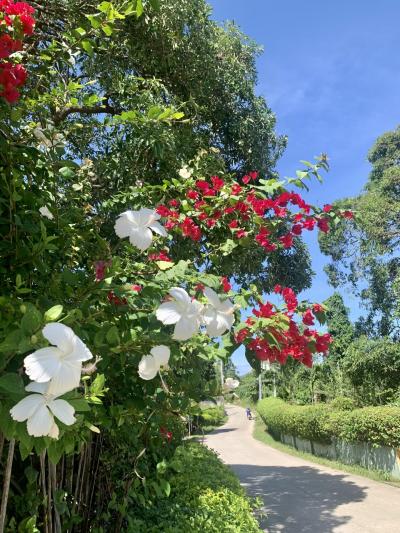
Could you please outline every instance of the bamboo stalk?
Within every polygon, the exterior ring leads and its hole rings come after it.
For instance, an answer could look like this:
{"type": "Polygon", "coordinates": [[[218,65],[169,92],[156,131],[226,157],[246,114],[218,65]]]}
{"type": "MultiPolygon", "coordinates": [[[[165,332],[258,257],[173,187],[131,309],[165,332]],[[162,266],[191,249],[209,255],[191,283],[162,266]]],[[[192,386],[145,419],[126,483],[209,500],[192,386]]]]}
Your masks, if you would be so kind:
{"type": "Polygon", "coordinates": [[[56,466],[49,461],[49,472],[51,481],[52,489],[53,508],[54,516],[54,533],[61,533],[61,523],[60,516],[55,503],[55,493],[57,489],[57,481],[56,477],[57,475],[56,466]]]}
{"type": "Polygon", "coordinates": [[[0,533],[4,533],[4,529],[6,517],[6,513],[9,491],[11,476],[12,467],[14,454],[15,443],[15,439],[10,439],[6,467],[4,472],[3,489],[1,502],[0,515],[0,533]]]}
{"type": "Polygon", "coordinates": [[[49,533],[53,533],[53,525],[52,504],[52,488],[50,470],[50,461],[48,457],[48,466],[47,487],[47,496],[48,496],[47,500],[48,526],[49,533]]]}

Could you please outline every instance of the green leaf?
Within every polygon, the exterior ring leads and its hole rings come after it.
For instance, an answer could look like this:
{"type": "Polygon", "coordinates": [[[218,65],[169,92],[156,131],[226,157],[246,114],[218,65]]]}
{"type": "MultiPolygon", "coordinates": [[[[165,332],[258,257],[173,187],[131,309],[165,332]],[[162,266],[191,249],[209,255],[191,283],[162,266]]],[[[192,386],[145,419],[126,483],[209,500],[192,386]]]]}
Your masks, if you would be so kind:
{"type": "Polygon", "coordinates": [[[107,342],[112,345],[117,345],[120,343],[120,339],[118,329],[114,324],[107,332],[106,337],[107,342]]]}
{"type": "Polygon", "coordinates": [[[90,41],[86,39],[81,42],[81,46],[87,53],[91,58],[94,54],[94,49],[90,41]]]}
{"type": "Polygon", "coordinates": [[[139,17],[142,15],[143,11],[143,7],[142,0],[136,0],[136,16],[139,17]]]}
{"type": "Polygon", "coordinates": [[[0,376],[0,389],[10,393],[24,395],[25,393],[24,385],[22,377],[17,374],[12,373],[8,373],[0,376]]]}
{"type": "Polygon", "coordinates": [[[21,321],[21,328],[24,333],[30,335],[34,333],[39,329],[42,324],[42,316],[40,312],[31,304],[28,308],[21,321]]]}
{"type": "Polygon", "coordinates": [[[173,267],[174,265],[174,263],[169,261],[156,261],[156,265],[161,269],[159,270],[167,270],[173,267]]]}
{"type": "Polygon", "coordinates": [[[62,305],[56,305],[51,308],[45,312],[44,317],[45,321],[48,322],[52,322],[57,321],[60,316],[62,315],[63,307],[62,305]]]}
{"type": "Polygon", "coordinates": [[[90,411],[90,407],[88,403],[85,399],[81,398],[77,399],[68,400],[68,402],[73,408],[74,406],[75,411],[79,412],[83,412],[90,411]]]}

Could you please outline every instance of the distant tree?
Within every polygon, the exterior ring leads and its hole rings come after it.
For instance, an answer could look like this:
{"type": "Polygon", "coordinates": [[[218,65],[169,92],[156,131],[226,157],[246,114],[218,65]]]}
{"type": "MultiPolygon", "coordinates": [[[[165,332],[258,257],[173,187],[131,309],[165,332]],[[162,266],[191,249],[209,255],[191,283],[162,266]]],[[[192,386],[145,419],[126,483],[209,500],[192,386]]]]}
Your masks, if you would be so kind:
{"type": "Polygon", "coordinates": [[[370,336],[389,336],[397,338],[400,332],[400,258],[398,253],[400,242],[400,127],[396,130],[386,133],[379,138],[368,154],[368,159],[372,166],[368,181],[362,194],[357,197],[345,199],[338,202],[342,207],[355,209],[356,215],[356,224],[351,220],[342,221],[329,234],[319,235],[321,251],[332,258],[331,264],[326,268],[331,284],[335,287],[348,283],[355,294],[359,296],[369,313],[357,325],[357,331],[370,336]]]}
{"type": "Polygon", "coordinates": [[[353,340],[354,338],[354,327],[349,319],[349,310],[345,307],[342,296],[336,292],[323,303],[329,308],[326,314],[328,330],[334,340],[329,349],[329,361],[337,360],[342,358],[344,353],[353,340]]]}

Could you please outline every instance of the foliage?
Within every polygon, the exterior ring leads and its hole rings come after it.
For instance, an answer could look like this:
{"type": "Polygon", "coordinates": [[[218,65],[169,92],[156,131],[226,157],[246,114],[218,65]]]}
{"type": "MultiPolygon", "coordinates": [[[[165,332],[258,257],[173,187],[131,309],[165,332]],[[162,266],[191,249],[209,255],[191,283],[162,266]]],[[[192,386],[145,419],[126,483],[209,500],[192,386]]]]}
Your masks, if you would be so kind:
{"type": "Polygon", "coordinates": [[[259,401],[257,410],[271,434],[278,436],[282,433],[297,436],[301,438],[319,442],[330,442],[334,439],[340,439],[350,442],[367,442],[373,445],[380,445],[394,447],[398,447],[400,443],[400,409],[396,407],[369,407],[343,410],[343,405],[337,410],[331,405],[296,406],[286,403],[279,399],[268,399],[259,401]]]}
{"type": "Polygon", "coordinates": [[[329,405],[333,410],[342,411],[342,410],[346,411],[350,411],[356,408],[357,406],[356,402],[351,398],[343,396],[338,396],[332,400],[329,405]]]}
{"type": "Polygon", "coordinates": [[[354,338],[354,328],[349,319],[349,312],[344,304],[343,299],[339,293],[335,292],[332,296],[325,300],[324,304],[327,308],[326,317],[326,321],[329,333],[331,334],[334,340],[330,347],[329,354],[330,356],[329,361],[335,362],[343,357],[345,351],[354,338]]]}
{"type": "Polygon", "coordinates": [[[256,533],[260,530],[252,513],[254,505],[246,495],[238,480],[231,470],[220,461],[214,452],[196,443],[192,443],[177,449],[174,457],[167,466],[175,473],[170,477],[171,493],[168,499],[164,499],[158,502],[157,507],[144,510],[140,518],[132,518],[129,523],[133,531],[140,531],[144,533],[155,533],[161,531],[168,533],[183,533],[187,531],[203,531],[209,533],[227,533],[231,532],[256,533]]]}
{"type": "Polygon", "coordinates": [[[213,408],[204,409],[198,417],[198,421],[201,426],[206,427],[210,426],[215,427],[222,425],[226,420],[225,410],[222,406],[218,406],[213,408]]]}
{"type": "Polygon", "coordinates": [[[360,319],[358,326],[360,332],[368,335],[389,336],[398,336],[399,262],[397,251],[399,243],[399,214],[400,204],[399,191],[400,169],[399,165],[400,147],[400,128],[379,137],[367,156],[372,166],[369,178],[362,194],[354,198],[349,198],[336,203],[337,206],[354,208],[356,212],[356,224],[351,220],[342,221],[327,235],[320,236],[321,251],[333,259],[327,270],[330,280],[334,287],[348,284],[355,294],[359,296],[367,311],[367,316],[360,319]]]}
{"type": "MultiPolygon", "coordinates": [[[[22,529],[31,518],[38,529],[62,527],[84,531],[96,528],[119,531],[142,509],[156,509],[158,502],[172,491],[166,466],[183,437],[185,416],[198,412],[196,403],[213,392],[216,380],[211,368],[216,360],[226,360],[242,341],[247,345],[247,355],[254,365],[265,357],[283,362],[292,357],[310,365],[313,353],[326,353],[331,338],[308,327],[324,320],[324,306],[298,301],[293,288],[277,287],[284,305],[262,304],[264,291],[279,282],[299,290],[308,284],[307,262],[300,234],[315,227],[325,232],[345,214],[340,210],[310,206],[291,187],[307,188],[306,182],[328,168],[324,155],[284,182],[278,179],[273,166],[284,145],[274,132],[274,118],[263,100],[255,96],[255,48],[235,27],[220,28],[210,19],[207,5],[202,0],[100,3],[52,0],[35,2],[37,26],[21,57],[29,76],[17,106],[0,97],[1,128],[0,133],[0,272],[3,294],[0,298],[0,429],[6,441],[1,453],[16,449],[8,511],[8,526],[22,529]],[[56,401],[66,402],[75,417],[59,424],[60,436],[42,429],[34,433],[29,423],[36,411],[23,418],[9,415],[12,408],[26,405],[27,357],[52,352],[51,368],[64,349],[44,334],[49,323],[67,325],[95,356],[79,370],[77,386],[56,401]],[[161,346],[168,359],[152,373],[138,372],[161,346]],[[252,307],[254,320],[241,324],[239,310],[252,307]],[[232,290],[228,278],[243,282],[232,290]]],[[[221,497],[245,509],[237,498],[225,492],[221,497]]],[[[51,402],[46,391],[35,401],[51,402]]]]}
{"type": "Polygon", "coordinates": [[[370,404],[375,405],[389,403],[399,394],[400,388],[400,348],[398,343],[386,338],[377,339],[371,340],[365,337],[361,337],[350,345],[346,351],[342,364],[343,369],[354,390],[353,395],[362,405],[370,404]]]}
{"type": "Polygon", "coordinates": [[[255,403],[258,399],[258,383],[256,373],[252,370],[245,375],[241,377],[239,387],[235,390],[240,399],[251,403],[255,403]]]}

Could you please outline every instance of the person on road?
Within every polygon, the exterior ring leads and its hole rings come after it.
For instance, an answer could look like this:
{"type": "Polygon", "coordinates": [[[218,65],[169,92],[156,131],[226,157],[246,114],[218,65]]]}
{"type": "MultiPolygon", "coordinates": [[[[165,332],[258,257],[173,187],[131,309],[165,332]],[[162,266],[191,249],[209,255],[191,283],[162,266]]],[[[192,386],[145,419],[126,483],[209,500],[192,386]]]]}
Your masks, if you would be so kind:
{"type": "Polygon", "coordinates": [[[248,420],[251,420],[252,418],[252,416],[251,411],[249,407],[247,407],[246,410],[246,415],[248,420]]]}

